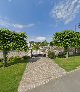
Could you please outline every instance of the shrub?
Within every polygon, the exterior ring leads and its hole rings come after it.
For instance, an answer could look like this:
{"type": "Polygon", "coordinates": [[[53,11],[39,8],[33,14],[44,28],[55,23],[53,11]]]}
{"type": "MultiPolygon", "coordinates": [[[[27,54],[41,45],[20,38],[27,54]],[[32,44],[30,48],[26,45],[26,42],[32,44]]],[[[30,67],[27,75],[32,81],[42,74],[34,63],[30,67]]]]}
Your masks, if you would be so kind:
{"type": "Polygon", "coordinates": [[[0,58],[0,62],[4,61],[3,60],[3,58],[0,58]]]}
{"type": "Polygon", "coordinates": [[[54,52],[48,51],[48,56],[49,58],[54,59],[56,57],[54,52]]]}
{"type": "Polygon", "coordinates": [[[63,58],[65,58],[66,52],[59,52],[58,55],[58,57],[63,58]]]}
{"type": "Polygon", "coordinates": [[[9,60],[11,62],[15,62],[20,60],[22,59],[18,56],[14,57],[10,57],[9,60]]]}
{"type": "Polygon", "coordinates": [[[22,58],[25,60],[26,59],[30,59],[30,56],[23,56],[22,58]]]}

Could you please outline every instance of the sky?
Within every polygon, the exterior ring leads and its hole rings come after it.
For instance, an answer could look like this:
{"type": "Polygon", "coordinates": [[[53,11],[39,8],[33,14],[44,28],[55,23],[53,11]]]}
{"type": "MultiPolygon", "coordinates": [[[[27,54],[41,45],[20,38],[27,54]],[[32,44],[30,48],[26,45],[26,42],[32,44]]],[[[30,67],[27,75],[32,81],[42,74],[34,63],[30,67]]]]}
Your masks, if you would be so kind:
{"type": "Polygon", "coordinates": [[[55,32],[58,32],[66,30],[75,30],[75,24],[76,26],[76,31],[80,31],[80,30],[77,25],[80,23],[80,0],[0,0],[0,28],[8,28],[10,30],[18,32],[26,32],[26,33],[28,36],[28,41],[45,41],[43,40],[51,41],[53,36],[54,33],[55,35],[55,32]]]}

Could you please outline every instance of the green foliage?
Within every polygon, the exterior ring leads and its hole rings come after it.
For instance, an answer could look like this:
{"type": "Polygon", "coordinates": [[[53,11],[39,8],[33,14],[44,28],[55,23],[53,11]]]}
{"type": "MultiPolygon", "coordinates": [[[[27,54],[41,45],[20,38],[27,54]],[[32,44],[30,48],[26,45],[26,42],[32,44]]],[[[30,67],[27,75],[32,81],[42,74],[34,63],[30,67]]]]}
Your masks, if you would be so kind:
{"type": "Polygon", "coordinates": [[[65,58],[66,52],[59,52],[58,55],[59,58],[65,58]]]}
{"type": "Polygon", "coordinates": [[[4,61],[2,60],[4,59],[0,58],[0,62],[4,61]]]}
{"type": "Polygon", "coordinates": [[[19,50],[23,50],[21,49],[27,50],[27,35],[23,32],[20,33],[14,32],[4,28],[1,28],[0,31],[0,50],[3,50],[4,49],[8,51],[8,50],[11,51],[9,50],[14,50],[18,49],[19,50]]]}
{"type": "Polygon", "coordinates": [[[53,39],[54,45],[64,47],[66,49],[70,47],[79,47],[80,45],[79,41],[80,43],[80,34],[74,31],[68,30],[66,30],[62,32],[56,32],[54,35],[53,39]]]}
{"type": "Polygon", "coordinates": [[[53,42],[50,42],[50,46],[53,46],[53,42]]]}
{"type": "Polygon", "coordinates": [[[32,44],[32,49],[35,50],[39,50],[41,45],[41,42],[35,42],[33,43],[32,44]]]}
{"type": "Polygon", "coordinates": [[[54,52],[48,51],[48,56],[49,58],[54,59],[56,57],[54,52]]]}
{"type": "Polygon", "coordinates": [[[48,46],[49,43],[45,40],[46,41],[41,42],[41,46],[48,46]]]}
{"type": "Polygon", "coordinates": [[[30,56],[23,56],[22,58],[25,60],[26,59],[30,59],[30,56]]]}
{"type": "Polygon", "coordinates": [[[33,44],[32,48],[34,49],[32,50],[39,50],[40,49],[40,45],[36,42],[37,43],[33,44]]]}
{"type": "Polygon", "coordinates": [[[11,57],[9,58],[9,62],[16,62],[22,59],[18,56],[15,57],[11,57]]]}
{"type": "Polygon", "coordinates": [[[0,31],[0,50],[4,51],[3,52],[4,62],[4,67],[6,65],[7,57],[6,58],[7,53],[11,50],[22,50],[27,51],[28,48],[27,43],[27,35],[23,32],[19,33],[11,31],[5,28],[1,28],[0,31]]]}
{"type": "Polygon", "coordinates": [[[32,48],[34,50],[39,50],[41,46],[48,46],[49,43],[45,40],[46,41],[40,42],[31,42],[32,48]]]}
{"type": "Polygon", "coordinates": [[[66,30],[62,32],[57,32],[54,34],[53,41],[54,45],[64,47],[64,49],[66,52],[67,53],[66,58],[68,58],[68,48],[72,48],[73,47],[77,48],[80,47],[80,33],[78,32],[73,31],[69,30],[66,30]]]}

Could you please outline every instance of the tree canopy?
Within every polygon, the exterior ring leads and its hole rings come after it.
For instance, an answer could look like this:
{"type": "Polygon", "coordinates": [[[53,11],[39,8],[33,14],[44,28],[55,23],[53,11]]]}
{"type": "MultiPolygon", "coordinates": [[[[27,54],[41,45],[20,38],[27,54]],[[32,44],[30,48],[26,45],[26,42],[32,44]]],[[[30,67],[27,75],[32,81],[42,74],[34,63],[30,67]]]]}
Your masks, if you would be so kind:
{"type": "Polygon", "coordinates": [[[41,42],[37,42],[31,41],[30,43],[32,46],[33,50],[39,50],[40,48],[40,47],[44,46],[48,46],[49,43],[45,40],[46,41],[41,42]]]}
{"type": "Polygon", "coordinates": [[[11,31],[5,28],[1,28],[0,31],[0,50],[4,51],[3,52],[4,61],[4,65],[6,65],[6,61],[7,61],[6,57],[7,53],[11,50],[25,50],[25,52],[28,48],[27,43],[27,35],[23,32],[19,33],[11,31]]]}
{"type": "Polygon", "coordinates": [[[77,32],[70,30],[66,30],[61,32],[56,32],[53,36],[53,43],[54,45],[63,47],[65,47],[63,48],[67,50],[68,48],[75,47],[75,48],[80,47],[80,33],[78,32],[77,32]]]}
{"type": "Polygon", "coordinates": [[[80,46],[79,41],[80,43],[80,34],[77,32],[69,30],[66,30],[62,32],[56,32],[53,37],[53,41],[54,45],[63,47],[67,49],[67,48],[72,47],[79,47],[80,46]]]}
{"type": "Polygon", "coordinates": [[[52,46],[54,45],[52,41],[51,41],[49,45],[52,46]]]}
{"type": "Polygon", "coordinates": [[[41,42],[41,46],[48,46],[49,43],[45,40],[46,41],[41,42]]]}

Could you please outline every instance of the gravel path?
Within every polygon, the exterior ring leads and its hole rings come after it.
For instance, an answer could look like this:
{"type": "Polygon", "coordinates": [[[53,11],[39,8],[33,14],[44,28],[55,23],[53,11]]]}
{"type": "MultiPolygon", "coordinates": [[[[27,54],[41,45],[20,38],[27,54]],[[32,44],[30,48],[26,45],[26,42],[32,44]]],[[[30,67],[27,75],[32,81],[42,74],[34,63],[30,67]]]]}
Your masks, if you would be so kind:
{"type": "Polygon", "coordinates": [[[37,86],[44,84],[48,82],[49,82],[49,80],[57,78],[67,73],[50,59],[48,58],[33,58],[32,60],[31,58],[29,65],[28,63],[28,67],[26,67],[26,69],[23,75],[22,79],[18,88],[18,92],[27,92],[27,90],[34,88],[37,86]]]}
{"type": "Polygon", "coordinates": [[[42,85],[40,86],[35,88],[28,91],[26,92],[80,92],[80,69],[79,69],[74,72],[72,72],[68,74],[65,75],[67,76],[62,76],[64,77],[59,78],[56,80],[52,80],[47,83],[48,84],[42,85]]]}

